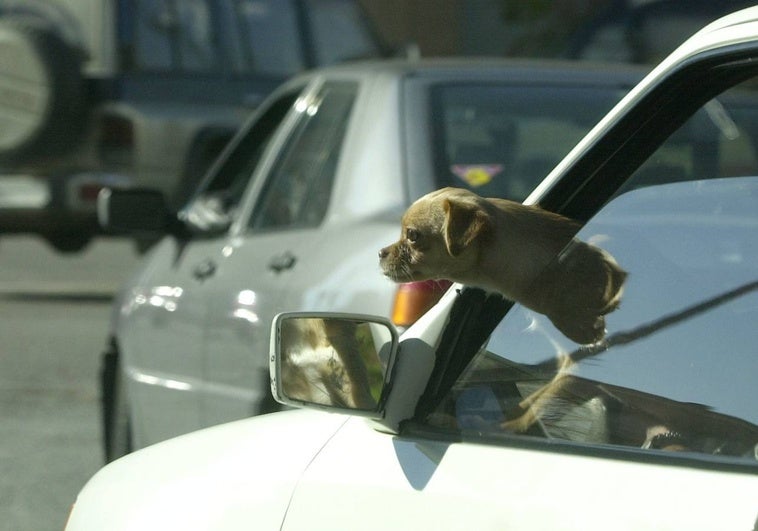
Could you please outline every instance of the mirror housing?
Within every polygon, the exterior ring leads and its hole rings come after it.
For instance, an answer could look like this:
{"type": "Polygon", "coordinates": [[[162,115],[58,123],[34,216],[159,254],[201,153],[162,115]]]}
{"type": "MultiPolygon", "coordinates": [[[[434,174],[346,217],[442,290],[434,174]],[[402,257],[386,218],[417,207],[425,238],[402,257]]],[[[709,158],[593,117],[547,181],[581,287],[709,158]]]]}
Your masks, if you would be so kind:
{"type": "Polygon", "coordinates": [[[277,401],[288,406],[310,407],[378,419],[383,418],[385,404],[398,348],[398,335],[394,326],[386,319],[372,316],[316,312],[294,312],[278,314],[272,322],[270,368],[272,394],[277,401]]]}
{"type": "Polygon", "coordinates": [[[117,189],[103,188],[98,195],[97,208],[98,221],[103,228],[112,232],[123,233],[163,234],[169,231],[173,217],[163,193],[157,190],[137,188],[133,189],[117,189]]]}

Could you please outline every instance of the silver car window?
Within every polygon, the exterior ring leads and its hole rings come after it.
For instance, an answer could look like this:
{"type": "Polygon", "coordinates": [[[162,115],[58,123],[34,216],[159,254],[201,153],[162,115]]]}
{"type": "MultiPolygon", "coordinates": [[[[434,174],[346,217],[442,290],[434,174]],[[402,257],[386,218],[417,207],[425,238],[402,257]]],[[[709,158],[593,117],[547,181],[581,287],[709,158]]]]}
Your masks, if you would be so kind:
{"type": "MultiPolygon", "coordinates": [[[[234,146],[211,174],[207,175],[204,181],[184,209],[183,218],[196,230],[205,231],[228,226],[234,219],[239,211],[238,207],[253,176],[256,168],[273,135],[292,107],[299,94],[298,90],[284,94],[270,103],[244,133],[234,141],[234,146]]],[[[193,191],[182,189],[183,194],[193,191]]]]}
{"type": "Polygon", "coordinates": [[[699,458],[736,460],[758,466],[758,388],[754,381],[758,370],[758,134],[754,117],[758,104],[755,92],[736,90],[707,105],[664,143],[632,177],[626,186],[578,234],[576,238],[608,251],[628,273],[620,306],[605,316],[605,338],[593,345],[580,345],[569,340],[544,316],[515,304],[426,422],[437,427],[451,428],[477,436],[538,437],[577,444],[609,445],[663,452],[680,452],[699,458]]]}
{"type": "Polygon", "coordinates": [[[318,226],[324,218],[328,206],[342,143],[344,139],[350,113],[359,87],[355,82],[326,83],[316,96],[299,99],[295,104],[295,111],[300,114],[299,121],[282,150],[267,180],[250,221],[251,228],[261,230],[313,227],[318,226]]]}

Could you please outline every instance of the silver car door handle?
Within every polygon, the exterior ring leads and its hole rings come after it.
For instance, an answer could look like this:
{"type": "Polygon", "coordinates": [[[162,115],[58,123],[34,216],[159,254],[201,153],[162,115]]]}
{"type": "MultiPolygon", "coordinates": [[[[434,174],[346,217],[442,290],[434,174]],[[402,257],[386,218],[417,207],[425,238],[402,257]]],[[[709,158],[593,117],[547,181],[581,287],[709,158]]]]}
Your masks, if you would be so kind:
{"type": "Polygon", "coordinates": [[[195,266],[192,272],[194,277],[198,280],[202,281],[214,275],[216,271],[217,267],[216,263],[210,259],[206,259],[195,266]]]}
{"type": "Polygon", "coordinates": [[[269,262],[269,268],[273,270],[274,272],[279,273],[292,268],[295,264],[297,260],[295,256],[288,251],[287,251],[282,254],[275,257],[269,262]]]}

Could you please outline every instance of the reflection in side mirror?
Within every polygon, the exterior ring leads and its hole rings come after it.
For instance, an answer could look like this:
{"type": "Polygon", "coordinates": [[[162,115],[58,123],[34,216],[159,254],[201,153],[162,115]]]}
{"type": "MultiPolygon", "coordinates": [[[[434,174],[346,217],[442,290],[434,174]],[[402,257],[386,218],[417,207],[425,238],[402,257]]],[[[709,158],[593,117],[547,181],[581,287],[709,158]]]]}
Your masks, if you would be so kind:
{"type": "Polygon", "coordinates": [[[286,405],[311,406],[343,411],[380,419],[398,344],[397,331],[388,321],[378,317],[321,313],[285,313],[275,317],[272,327],[271,364],[272,393],[277,401],[286,405]]]}

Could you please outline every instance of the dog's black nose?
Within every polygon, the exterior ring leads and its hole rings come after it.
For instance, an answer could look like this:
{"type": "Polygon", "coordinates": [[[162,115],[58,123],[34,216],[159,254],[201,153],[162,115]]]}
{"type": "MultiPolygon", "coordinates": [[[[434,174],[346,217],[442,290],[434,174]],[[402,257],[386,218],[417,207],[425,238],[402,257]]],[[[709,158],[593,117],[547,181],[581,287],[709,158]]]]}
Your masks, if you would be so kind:
{"type": "Polygon", "coordinates": [[[378,254],[380,259],[384,259],[385,258],[389,255],[389,251],[388,248],[385,247],[380,250],[378,254]]]}

